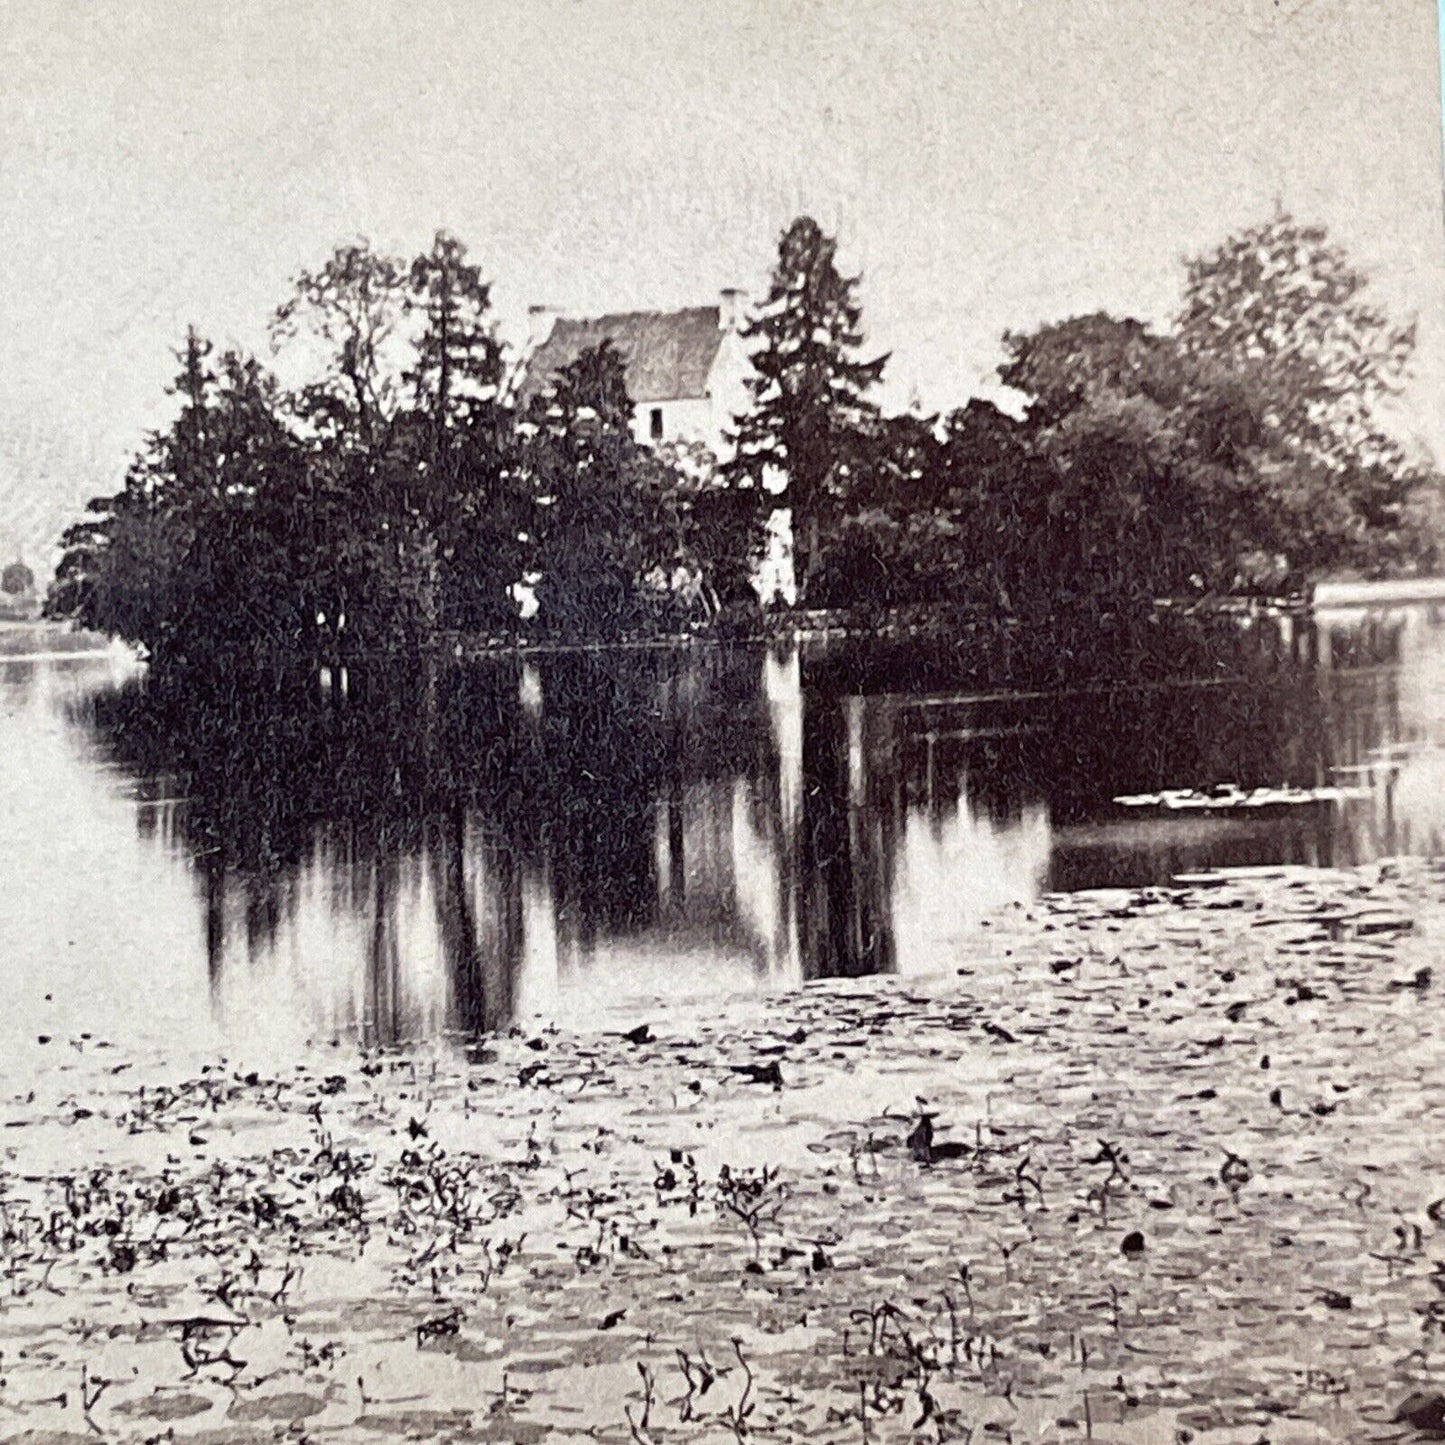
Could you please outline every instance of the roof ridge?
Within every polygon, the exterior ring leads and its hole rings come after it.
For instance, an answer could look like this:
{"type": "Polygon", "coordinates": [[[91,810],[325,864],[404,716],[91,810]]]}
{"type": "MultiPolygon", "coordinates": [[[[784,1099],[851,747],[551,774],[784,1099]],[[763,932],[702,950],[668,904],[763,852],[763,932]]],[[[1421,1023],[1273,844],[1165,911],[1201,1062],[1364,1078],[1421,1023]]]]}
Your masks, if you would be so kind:
{"type": "Polygon", "coordinates": [[[657,317],[670,317],[721,310],[719,305],[715,303],[669,308],[655,308],[616,312],[599,313],[595,315],[576,315],[565,312],[554,313],[557,322],[571,322],[579,324],[598,322],[612,322],[629,321],[657,317]]]}
{"type": "Polygon", "coordinates": [[[550,331],[533,352],[527,364],[530,381],[524,380],[523,394],[573,360],[584,348],[608,339],[623,352],[629,391],[635,403],[706,396],[708,378],[724,336],[720,306],[700,305],[669,310],[616,312],[590,317],[557,315],[550,331]]]}

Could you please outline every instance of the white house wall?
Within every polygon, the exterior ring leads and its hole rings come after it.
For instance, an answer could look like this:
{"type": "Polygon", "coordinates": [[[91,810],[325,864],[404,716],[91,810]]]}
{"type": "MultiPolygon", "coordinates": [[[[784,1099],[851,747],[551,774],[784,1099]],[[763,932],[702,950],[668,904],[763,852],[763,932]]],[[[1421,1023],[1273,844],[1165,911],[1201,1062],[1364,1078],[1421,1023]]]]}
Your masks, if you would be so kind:
{"type": "Polygon", "coordinates": [[[750,400],[745,382],[750,373],[747,345],[736,331],[728,331],[723,337],[708,378],[709,402],[718,443],[715,448],[720,454],[731,449],[722,438],[735,429],[735,417],[747,410],[750,400]]]}
{"type": "Polygon", "coordinates": [[[734,428],[734,418],[746,409],[749,399],[745,383],[749,372],[747,350],[742,338],[734,331],[724,333],[708,379],[707,394],[702,397],[637,403],[631,428],[635,439],[646,444],[653,444],[652,418],[655,411],[662,412],[662,442],[688,441],[702,442],[721,458],[731,451],[726,438],[734,428]]]}
{"type": "Polygon", "coordinates": [[[652,431],[652,419],[654,411],[662,412],[662,441],[703,441],[716,452],[722,438],[714,422],[714,409],[709,398],[688,399],[639,403],[635,406],[632,422],[632,433],[638,442],[651,445],[655,440],[652,431]]]}

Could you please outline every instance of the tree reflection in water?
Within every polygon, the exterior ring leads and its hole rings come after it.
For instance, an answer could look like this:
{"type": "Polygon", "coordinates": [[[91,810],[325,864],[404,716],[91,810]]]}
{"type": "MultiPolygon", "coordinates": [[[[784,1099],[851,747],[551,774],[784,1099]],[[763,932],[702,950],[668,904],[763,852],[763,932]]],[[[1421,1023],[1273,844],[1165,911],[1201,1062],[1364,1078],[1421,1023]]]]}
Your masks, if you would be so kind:
{"type": "Polygon", "coordinates": [[[138,826],[195,873],[207,963],[218,1007],[271,1007],[268,989],[300,992],[319,1028],[385,1045],[441,1031],[477,1036],[534,1010],[553,1013],[617,995],[717,990],[949,965],[948,951],[993,903],[1052,888],[1163,882],[1179,870],[1224,862],[1345,862],[1386,851],[1395,835],[1388,804],[1237,822],[1154,823],[1120,816],[1113,795],[1174,786],[1320,784],[1400,738],[1399,629],[1313,629],[1268,618],[1204,631],[1171,625],[1078,647],[1077,634],[944,645],[845,641],[777,649],[682,648],[497,657],[474,662],[379,662],[339,672],[158,673],[91,694],[71,712],[108,758],[136,779],[138,826]]]}

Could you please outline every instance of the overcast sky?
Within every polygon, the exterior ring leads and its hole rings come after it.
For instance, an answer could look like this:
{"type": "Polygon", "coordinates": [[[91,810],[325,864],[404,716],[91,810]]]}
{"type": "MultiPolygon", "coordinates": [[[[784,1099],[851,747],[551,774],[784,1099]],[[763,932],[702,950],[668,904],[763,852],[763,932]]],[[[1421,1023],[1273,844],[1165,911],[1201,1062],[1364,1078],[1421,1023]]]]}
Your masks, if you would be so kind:
{"type": "Polygon", "coordinates": [[[1445,441],[1445,255],[1436,0],[608,0],[9,0],[0,16],[0,497],[22,482],[65,492],[78,475],[113,481],[144,428],[160,419],[173,346],[190,321],[218,340],[264,348],[266,319],[297,270],[352,236],[410,254],[439,226],[455,231],[494,278],[500,313],[518,318],[534,300],[590,311],[708,301],[725,284],[761,285],[780,229],[801,210],[839,233],[844,264],[862,272],[866,323],[879,348],[892,350],[892,397],[951,406],[991,379],[1000,331],[1099,307],[1165,320],[1176,301],[1180,258],[1283,205],[1326,224],[1375,277],[1390,306],[1421,315],[1422,352],[1411,426],[1445,441]]]}

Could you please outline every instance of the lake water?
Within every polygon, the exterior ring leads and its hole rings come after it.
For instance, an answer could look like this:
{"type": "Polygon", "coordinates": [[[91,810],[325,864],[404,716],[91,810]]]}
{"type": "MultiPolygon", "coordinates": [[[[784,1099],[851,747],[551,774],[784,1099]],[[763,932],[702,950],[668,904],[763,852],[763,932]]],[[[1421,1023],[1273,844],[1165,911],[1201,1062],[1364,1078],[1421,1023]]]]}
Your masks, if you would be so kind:
{"type": "Polygon", "coordinates": [[[1163,885],[1179,874],[1224,865],[1347,865],[1401,852],[1438,853],[1445,838],[1445,622],[1417,610],[1235,624],[1207,646],[1155,641],[1137,659],[1055,641],[1047,651],[845,642],[774,648],[689,648],[503,657],[404,669],[369,666],[292,676],[237,671],[211,681],[150,676],[115,652],[63,657],[12,632],[0,664],[0,943],[8,973],[0,1037],[93,1034],[126,1047],[294,1047],[307,1040],[387,1044],[490,1031],[539,1016],[582,1025],[623,1003],[783,988],[838,975],[948,971],[979,950],[1002,915],[1046,891],[1163,885]],[[1227,783],[1242,787],[1348,785],[1361,796],[1253,814],[1148,815],[1114,804],[1117,794],[1227,783]]]}

